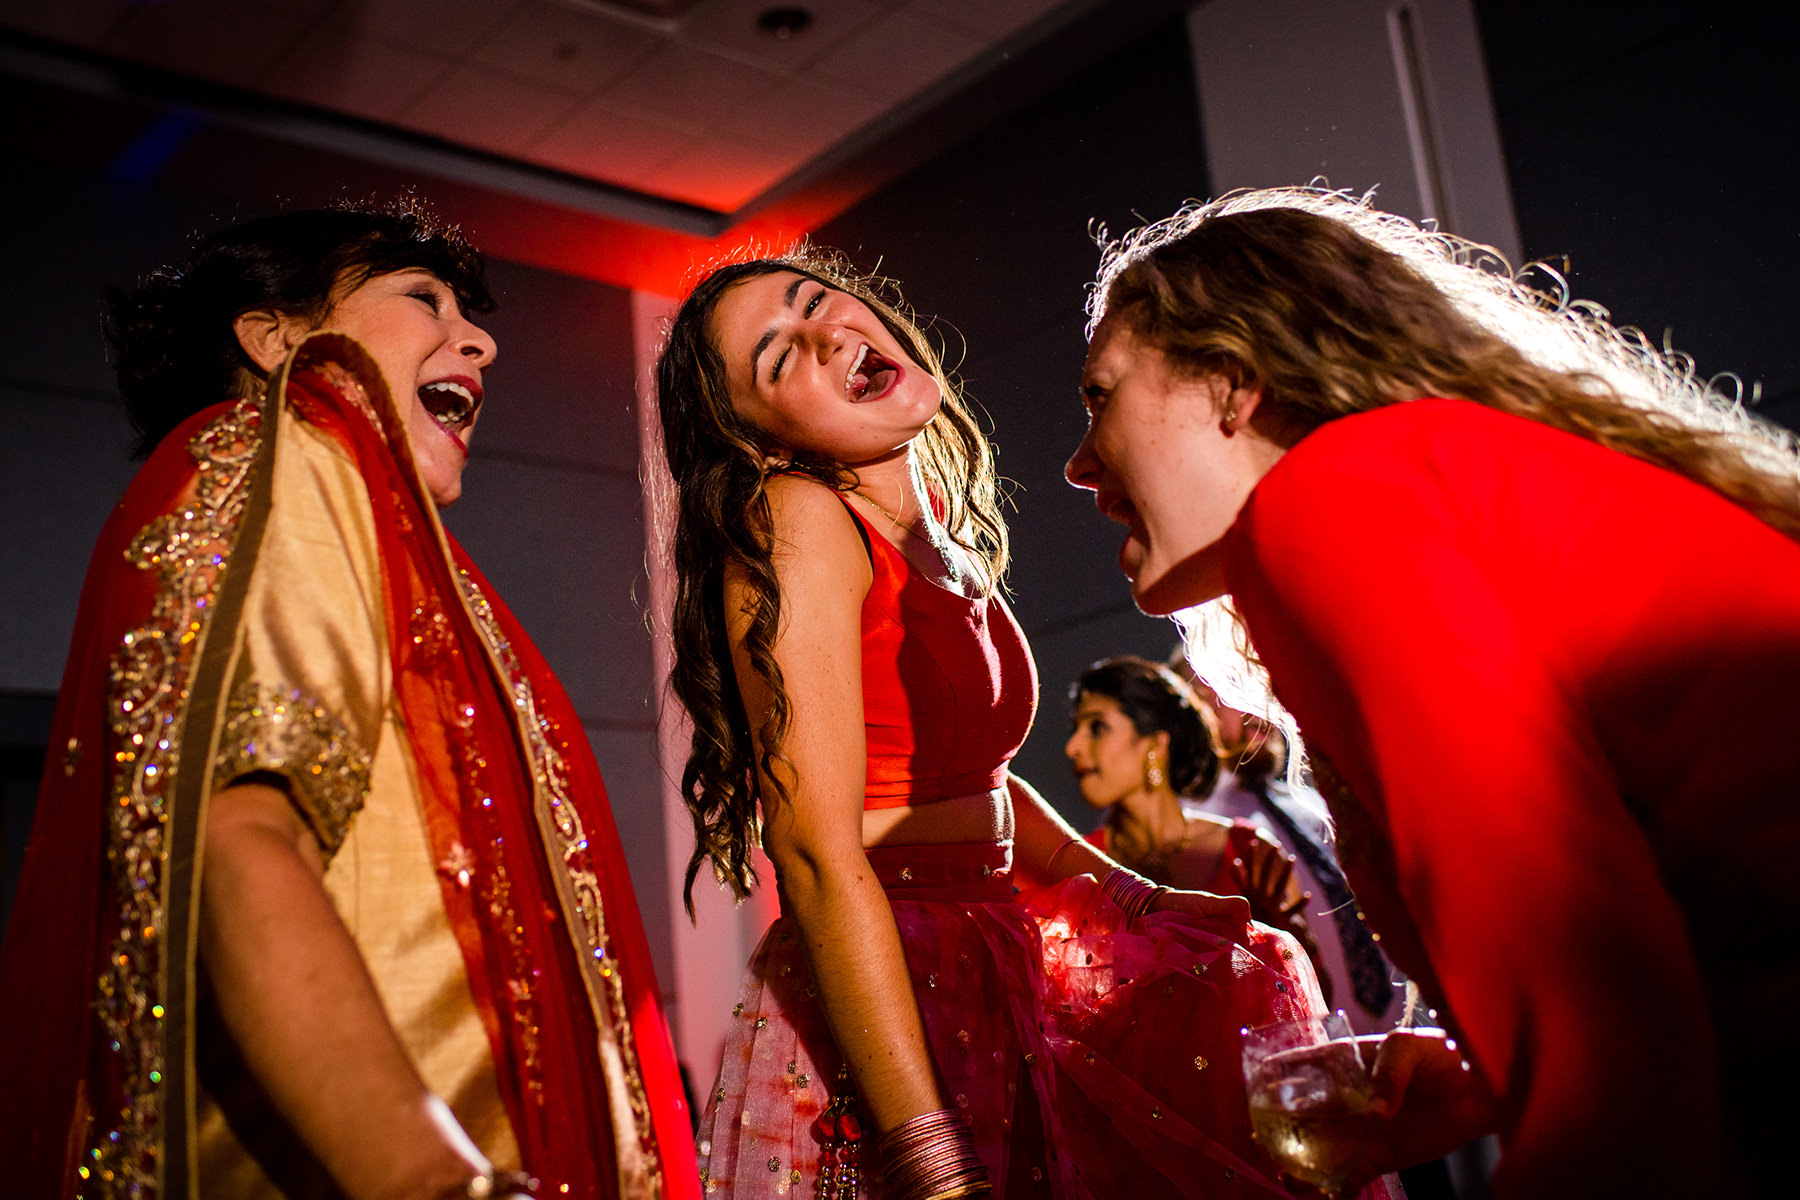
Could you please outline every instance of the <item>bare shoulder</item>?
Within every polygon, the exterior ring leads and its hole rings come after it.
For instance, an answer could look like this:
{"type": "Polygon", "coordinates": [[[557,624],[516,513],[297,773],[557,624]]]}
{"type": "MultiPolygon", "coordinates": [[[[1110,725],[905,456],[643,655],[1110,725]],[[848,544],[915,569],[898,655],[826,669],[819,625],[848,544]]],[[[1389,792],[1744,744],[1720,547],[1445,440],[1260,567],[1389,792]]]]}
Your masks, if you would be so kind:
{"type": "Polygon", "coordinates": [[[853,516],[837,492],[818,480],[798,475],[783,475],[769,481],[765,489],[769,504],[778,570],[785,572],[792,564],[781,560],[800,559],[810,568],[848,570],[858,563],[867,575],[868,553],[853,516]]]}

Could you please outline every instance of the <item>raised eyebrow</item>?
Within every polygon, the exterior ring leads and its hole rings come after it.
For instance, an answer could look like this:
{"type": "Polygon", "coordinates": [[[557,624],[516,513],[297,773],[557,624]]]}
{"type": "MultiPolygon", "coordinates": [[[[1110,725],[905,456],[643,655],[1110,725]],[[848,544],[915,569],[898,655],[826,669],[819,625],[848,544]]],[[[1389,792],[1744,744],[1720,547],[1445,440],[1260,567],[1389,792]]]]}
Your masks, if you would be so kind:
{"type": "MultiPolygon", "coordinates": [[[[771,327],[761,337],[753,348],[751,359],[751,373],[752,379],[756,378],[760,357],[776,337],[776,331],[771,327]]],[[[808,276],[797,276],[785,291],[783,303],[785,307],[792,307],[800,288],[807,282],[808,276]]]]}

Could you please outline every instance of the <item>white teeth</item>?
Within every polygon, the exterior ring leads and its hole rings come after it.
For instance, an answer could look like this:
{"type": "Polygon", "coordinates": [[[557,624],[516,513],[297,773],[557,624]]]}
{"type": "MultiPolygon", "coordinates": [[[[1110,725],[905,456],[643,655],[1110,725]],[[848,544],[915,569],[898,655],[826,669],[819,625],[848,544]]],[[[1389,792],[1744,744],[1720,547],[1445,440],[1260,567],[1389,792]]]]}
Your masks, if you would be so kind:
{"type": "Polygon", "coordinates": [[[471,417],[478,403],[472,390],[466,386],[453,381],[445,380],[424,385],[419,390],[421,397],[431,396],[435,402],[426,405],[427,410],[436,422],[449,428],[459,427],[471,417]]]}
{"type": "Polygon", "coordinates": [[[472,391],[465,386],[452,381],[443,381],[426,385],[424,390],[442,390],[452,392],[471,404],[475,403],[472,391]]]}
{"type": "Polygon", "coordinates": [[[847,396],[852,396],[856,390],[855,382],[859,375],[862,366],[869,352],[869,348],[866,344],[860,347],[846,377],[845,390],[847,396]]]}

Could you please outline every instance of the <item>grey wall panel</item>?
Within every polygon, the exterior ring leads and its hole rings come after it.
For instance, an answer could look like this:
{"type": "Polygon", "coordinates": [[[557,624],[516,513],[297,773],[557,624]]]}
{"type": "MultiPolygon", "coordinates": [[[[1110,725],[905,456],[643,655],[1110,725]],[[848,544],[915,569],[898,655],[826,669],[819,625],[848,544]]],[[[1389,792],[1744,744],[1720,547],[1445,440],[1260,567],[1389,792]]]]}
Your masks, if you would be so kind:
{"type": "Polygon", "coordinates": [[[500,354],[486,382],[494,410],[483,415],[478,450],[613,469],[636,476],[637,452],[629,291],[500,260],[490,263],[488,277],[499,309],[477,320],[496,338],[500,354]]]}
{"type": "Polygon", "coordinates": [[[466,473],[464,499],[446,513],[446,521],[521,620],[567,688],[584,722],[610,727],[653,729],[654,715],[649,706],[651,663],[640,598],[643,592],[643,540],[639,492],[635,480],[613,475],[487,458],[475,454],[466,473]]]}
{"type": "Polygon", "coordinates": [[[117,402],[0,386],[0,423],[7,431],[0,448],[0,596],[0,690],[55,691],[60,685],[83,579],[95,541],[116,500],[135,472],[128,456],[132,433],[117,402]]]}
{"type": "Polygon", "coordinates": [[[663,995],[672,1003],[676,976],[672,957],[672,922],[686,917],[673,911],[668,902],[669,879],[664,846],[662,795],[655,730],[639,731],[587,727],[588,738],[601,765],[614,818],[617,825],[663,995]]]}
{"type": "Polygon", "coordinates": [[[154,267],[183,258],[191,234],[248,214],[230,202],[180,194],[146,184],[121,181],[99,173],[69,169],[10,154],[6,163],[7,185],[0,189],[0,261],[5,262],[10,284],[0,296],[0,325],[7,339],[7,356],[0,375],[92,389],[110,396],[115,391],[100,325],[100,295],[105,284],[128,285],[154,267]]]}
{"type": "Polygon", "coordinates": [[[1190,24],[1209,168],[1215,190],[1307,184],[1322,174],[1332,186],[1361,192],[1377,187],[1380,207],[1417,219],[1434,218],[1450,232],[1495,246],[1516,261],[1520,244],[1471,0],[1213,0],[1194,9],[1190,24]]]}

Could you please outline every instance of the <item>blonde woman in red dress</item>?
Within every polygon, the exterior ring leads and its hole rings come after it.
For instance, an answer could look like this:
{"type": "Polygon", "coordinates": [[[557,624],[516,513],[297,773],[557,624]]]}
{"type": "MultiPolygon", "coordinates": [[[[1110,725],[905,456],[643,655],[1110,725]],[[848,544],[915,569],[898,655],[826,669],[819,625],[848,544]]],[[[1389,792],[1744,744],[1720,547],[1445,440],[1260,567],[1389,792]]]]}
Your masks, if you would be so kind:
{"type": "Polygon", "coordinates": [[[1800,834],[1800,461],[1793,442],[1597,313],[1528,292],[1485,251],[1329,192],[1283,190],[1236,195],[1182,212],[1110,246],[1095,295],[1083,390],[1091,422],[1067,475],[1129,532],[1120,555],[1140,608],[1164,614],[1230,597],[1242,628],[1203,612],[1201,673],[1231,705],[1247,708],[1259,668],[1299,727],[1336,819],[1343,866],[1386,950],[1459,1034],[1475,1086],[1458,1090],[1453,1063],[1390,1089],[1399,1132],[1424,1115],[1446,1136],[1496,1125],[1503,1145],[1497,1197],[1772,1195],[1790,1179],[1786,1109],[1800,1054],[1764,1020],[1800,1002],[1800,912],[1792,882],[1800,834]]]}

